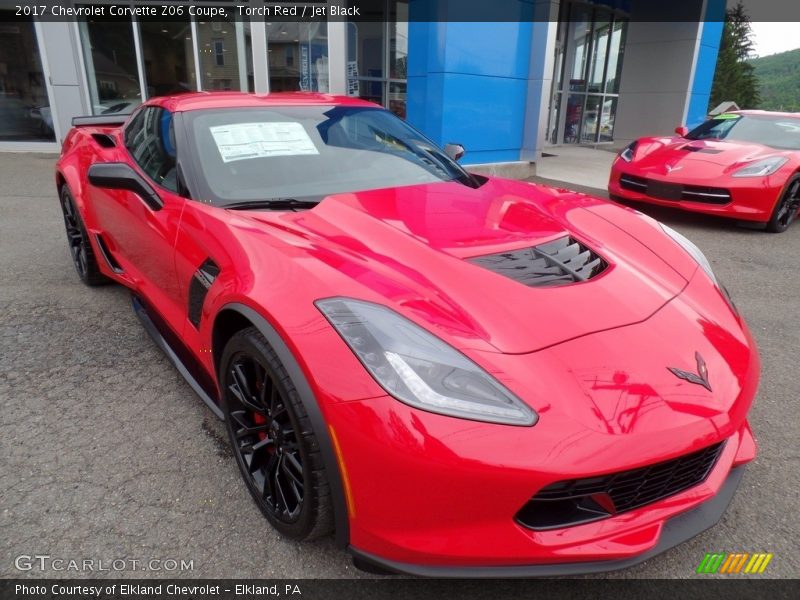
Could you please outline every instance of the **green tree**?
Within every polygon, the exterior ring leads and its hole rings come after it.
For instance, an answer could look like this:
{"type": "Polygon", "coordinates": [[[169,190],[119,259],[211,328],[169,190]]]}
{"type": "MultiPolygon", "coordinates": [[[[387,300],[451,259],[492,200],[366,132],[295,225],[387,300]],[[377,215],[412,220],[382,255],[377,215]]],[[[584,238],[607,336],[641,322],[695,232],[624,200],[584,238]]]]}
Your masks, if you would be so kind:
{"type": "Polygon", "coordinates": [[[753,44],[751,36],[750,18],[740,1],[736,6],[727,10],[710,100],[709,110],[724,101],[734,101],[742,108],[757,108],[760,102],[759,86],[753,65],[746,61],[753,56],[753,44]]]}

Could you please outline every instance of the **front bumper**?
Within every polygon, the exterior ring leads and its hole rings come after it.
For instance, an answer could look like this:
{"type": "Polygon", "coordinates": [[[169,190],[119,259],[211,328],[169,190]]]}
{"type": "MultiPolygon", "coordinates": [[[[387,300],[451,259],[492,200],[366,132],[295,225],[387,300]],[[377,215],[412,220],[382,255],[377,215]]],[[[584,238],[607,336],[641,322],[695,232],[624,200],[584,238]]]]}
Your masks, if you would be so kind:
{"type": "Polygon", "coordinates": [[[384,559],[357,549],[351,546],[349,550],[356,559],[374,568],[396,573],[427,577],[481,578],[541,577],[566,576],[606,572],[628,568],[645,561],[689,540],[718,523],[733,497],[744,474],[744,467],[737,467],[731,470],[722,487],[712,499],[688,511],[665,521],[661,527],[658,543],[651,549],[629,558],[621,559],[538,565],[498,566],[433,566],[405,563],[384,559]]]}
{"type": "MultiPolygon", "coordinates": [[[[528,576],[579,573],[624,568],[670,548],[714,525],[725,509],[742,473],[739,467],[755,458],[755,442],[746,420],[733,432],[719,420],[721,438],[711,440],[701,433],[701,445],[728,439],[715,465],[703,483],[637,509],[589,523],[548,530],[531,530],[514,521],[514,514],[543,486],[573,475],[585,467],[590,474],[602,469],[602,463],[628,466],[657,463],[671,436],[639,437],[619,448],[594,446],[600,437],[565,434],[560,443],[548,438],[542,446],[553,448],[542,459],[580,448],[581,460],[563,454],[564,464],[574,465],[575,473],[542,471],[541,466],[527,466],[535,447],[523,442],[528,428],[490,428],[464,420],[459,430],[443,430],[455,421],[447,417],[422,413],[389,397],[341,403],[328,421],[337,431],[348,480],[350,507],[350,551],[362,561],[390,571],[423,575],[454,576],[528,576]],[[347,424],[358,423],[358,432],[348,431],[347,424]],[[635,457],[640,448],[644,458],[635,457]]],[[[687,439],[696,439],[693,428],[687,427],[687,439]]]]}
{"type": "Polygon", "coordinates": [[[728,189],[731,195],[731,201],[725,204],[714,204],[681,200],[668,200],[656,198],[641,192],[623,188],[620,184],[620,175],[627,174],[646,178],[645,174],[624,171],[616,162],[612,167],[607,190],[612,198],[675,208],[687,211],[726,217],[744,221],[763,222],[769,221],[776,202],[782,191],[782,184],[772,185],[765,185],[762,180],[751,182],[743,180],[733,187],[728,181],[709,181],[706,185],[728,189]]]}

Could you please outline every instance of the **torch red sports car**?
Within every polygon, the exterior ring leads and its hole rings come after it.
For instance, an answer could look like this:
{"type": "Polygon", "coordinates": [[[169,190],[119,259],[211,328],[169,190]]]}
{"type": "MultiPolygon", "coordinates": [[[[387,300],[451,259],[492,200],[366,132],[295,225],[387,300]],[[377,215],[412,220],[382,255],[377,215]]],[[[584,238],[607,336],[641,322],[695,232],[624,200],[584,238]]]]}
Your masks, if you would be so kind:
{"type": "Polygon", "coordinates": [[[212,411],[225,421],[236,460],[253,499],[276,530],[295,539],[311,539],[333,531],[361,567],[416,574],[483,576],[568,574],[616,569],[637,563],[697,534],[719,520],[756,448],[746,417],[756,391],[760,362],[748,329],[700,250],[678,233],[630,209],[569,191],[470,174],[449,157],[464,150],[453,144],[444,152],[390,112],[358,99],[300,94],[201,93],[149,100],[124,121],[114,116],[78,118],[66,141],[55,173],[72,257],[80,279],[90,286],[112,280],[131,289],[135,309],[149,332],[212,411]]]}
{"type": "Polygon", "coordinates": [[[769,232],[784,232],[800,213],[800,114],[757,111],[739,111],[718,115],[690,131],[683,127],[677,128],[675,137],[649,137],[636,140],[624,149],[613,163],[608,186],[612,198],[671,206],[692,211],[734,218],[742,222],[763,224],[769,232]]]}

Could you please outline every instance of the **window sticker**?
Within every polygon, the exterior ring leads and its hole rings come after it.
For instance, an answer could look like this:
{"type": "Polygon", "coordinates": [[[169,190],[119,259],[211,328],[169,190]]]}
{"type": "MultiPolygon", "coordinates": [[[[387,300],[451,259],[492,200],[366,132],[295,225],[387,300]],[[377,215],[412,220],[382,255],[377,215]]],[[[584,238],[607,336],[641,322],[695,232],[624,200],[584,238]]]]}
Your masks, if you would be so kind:
{"type": "Polygon", "coordinates": [[[224,163],[247,159],[280,156],[307,155],[317,155],[319,152],[301,124],[294,122],[259,122],[255,123],[242,123],[210,127],[210,130],[224,163]]]}

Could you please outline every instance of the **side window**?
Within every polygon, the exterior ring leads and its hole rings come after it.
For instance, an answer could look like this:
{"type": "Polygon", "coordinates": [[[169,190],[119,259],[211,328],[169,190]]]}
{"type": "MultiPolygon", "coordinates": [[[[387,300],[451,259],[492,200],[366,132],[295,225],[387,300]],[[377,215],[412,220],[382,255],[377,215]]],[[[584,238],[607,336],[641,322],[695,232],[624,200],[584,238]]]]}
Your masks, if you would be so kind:
{"type": "Polygon", "coordinates": [[[176,164],[176,154],[174,128],[172,113],[160,107],[145,107],[131,122],[125,132],[125,145],[133,158],[142,170],[157,184],[174,192],[178,191],[176,164]]]}

